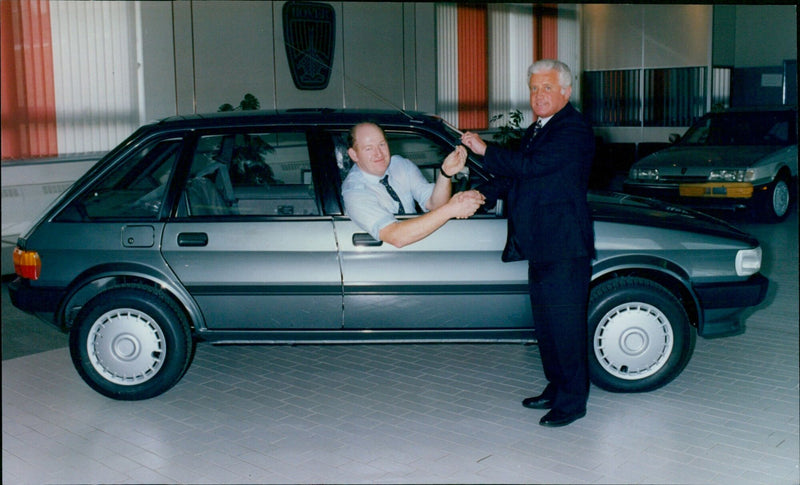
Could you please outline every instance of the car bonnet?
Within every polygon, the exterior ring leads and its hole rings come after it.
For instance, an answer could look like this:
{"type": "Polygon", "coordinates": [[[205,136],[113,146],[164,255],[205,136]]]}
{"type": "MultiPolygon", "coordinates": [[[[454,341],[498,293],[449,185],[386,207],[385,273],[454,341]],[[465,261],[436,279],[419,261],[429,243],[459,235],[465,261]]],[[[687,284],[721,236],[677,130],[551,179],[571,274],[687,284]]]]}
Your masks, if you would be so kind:
{"type": "Polygon", "coordinates": [[[653,199],[612,192],[589,192],[589,202],[592,212],[592,217],[595,222],[610,222],[662,228],[699,233],[738,240],[754,246],[758,246],[758,241],[749,234],[722,220],[701,212],[696,211],[682,206],[653,199]]]}
{"type": "Polygon", "coordinates": [[[684,146],[675,146],[654,153],[638,161],[634,166],[638,168],[672,168],[676,167],[697,168],[747,168],[759,160],[774,152],[783,148],[776,146],[714,146],[706,147],[684,146]]]}

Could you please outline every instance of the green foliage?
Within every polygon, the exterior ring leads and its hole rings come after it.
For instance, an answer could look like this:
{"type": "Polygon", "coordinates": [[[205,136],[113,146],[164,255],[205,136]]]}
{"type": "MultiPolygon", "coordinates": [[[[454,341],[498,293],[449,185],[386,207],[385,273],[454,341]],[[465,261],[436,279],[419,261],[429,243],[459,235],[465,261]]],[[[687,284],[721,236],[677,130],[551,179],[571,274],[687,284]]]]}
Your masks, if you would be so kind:
{"type": "Polygon", "coordinates": [[[241,101],[237,107],[233,107],[231,104],[227,103],[221,105],[218,109],[219,112],[231,111],[240,110],[256,110],[260,109],[260,103],[256,97],[250,93],[246,93],[241,101]]]}
{"type": "MultiPolygon", "coordinates": [[[[493,136],[493,140],[502,147],[514,149],[518,148],[522,137],[526,129],[521,126],[524,119],[524,115],[518,108],[509,112],[507,116],[507,121],[503,124],[499,126],[498,130],[493,136]]],[[[502,122],[507,115],[502,114],[493,116],[490,120],[490,123],[502,122]]]]}

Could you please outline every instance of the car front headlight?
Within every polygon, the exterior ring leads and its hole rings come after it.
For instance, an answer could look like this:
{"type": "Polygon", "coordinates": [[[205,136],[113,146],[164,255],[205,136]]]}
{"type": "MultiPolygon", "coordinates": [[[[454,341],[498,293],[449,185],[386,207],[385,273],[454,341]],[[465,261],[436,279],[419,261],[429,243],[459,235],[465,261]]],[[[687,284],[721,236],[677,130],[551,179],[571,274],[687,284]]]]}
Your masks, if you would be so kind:
{"type": "Polygon", "coordinates": [[[736,256],[735,263],[736,272],[738,276],[748,276],[759,272],[761,268],[762,256],[762,250],[760,246],[755,248],[742,250],[738,251],[736,256]]]}
{"type": "Polygon", "coordinates": [[[655,181],[659,179],[659,170],[656,168],[633,168],[631,171],[631,178],[635,180],[651,181],[655,181]]]}
{"type": "Polygon", "coordinates": [[[745,182],[748,171],[744,170],[724,169],[717,169],[710,172],[708,180],[712,182],[745,182]]]}

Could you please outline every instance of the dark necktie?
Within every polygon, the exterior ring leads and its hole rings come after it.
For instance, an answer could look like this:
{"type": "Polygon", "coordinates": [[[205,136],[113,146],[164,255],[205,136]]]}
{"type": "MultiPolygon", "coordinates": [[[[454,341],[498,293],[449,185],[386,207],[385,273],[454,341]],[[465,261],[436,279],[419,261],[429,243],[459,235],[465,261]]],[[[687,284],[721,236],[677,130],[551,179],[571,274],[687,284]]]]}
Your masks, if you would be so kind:
{"type": "Polygon", "coordinates": [[[542,127],[541,119],[539,119],[532,125],[530,133],[530,137],[527,138],[527,142],[525,142],[524,149],[523,151],[530,151],[533,141],[542,127]]]}
{"type": "Polygon", "coordinates": [[[391,186],[388,181],[388,175],[387,175],[380,179],[380,183],[385,187],[388,193],[399,205],[398,214],[403,215],[405,214],[405,211],[402,202],[397,194],[391,186]]]}
{"type": "Polygon", "coordinates": [[[541,119],[538,119],[534,124],[532,133],[531,138],[535,137],[541,129],[542,128],[542,124],[541,119]]]}

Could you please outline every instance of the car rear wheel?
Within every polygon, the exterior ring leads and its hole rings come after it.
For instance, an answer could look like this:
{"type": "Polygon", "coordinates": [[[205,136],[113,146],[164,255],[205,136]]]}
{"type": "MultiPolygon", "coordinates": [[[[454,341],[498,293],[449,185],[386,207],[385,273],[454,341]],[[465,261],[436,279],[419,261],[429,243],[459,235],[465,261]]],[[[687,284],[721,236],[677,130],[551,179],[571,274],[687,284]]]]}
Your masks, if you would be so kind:
{"type": "Polygon", "coordinates": [[[591,293],[588,319],[589,323],[590,352],[589,363],[591,380],[596,385],[611,392],[641,392],[654,390],[667,384],[680,374],[690,360],[695,345],[696,337],[685,310],[674,296],[662,286],[644,278],[624,277],[602,283],[593,289],[591,293]]]}
{"type": "Polygon", "coordinates": [[[766,191],[757,203],[756,210],[757,216],[766,222],[779,222],[785,219],[788,214],[791,202],[791,191],[787,178],[779,174],[772,183],[768,186],[766,191]]]}
{"type": "Polygon", "coordinates": [[[78,316],[70,332],[70,351],[73,363],[83,380],[96,391],[110,398],[121,400],[139,400],[151,398],[165,392],[177,383],[188,368],[192,355],[192,340],[189,327],[180,309],[166,296],[150,287],[137,285],[114,288],[101,293],[85,304],[78,316]]]}

